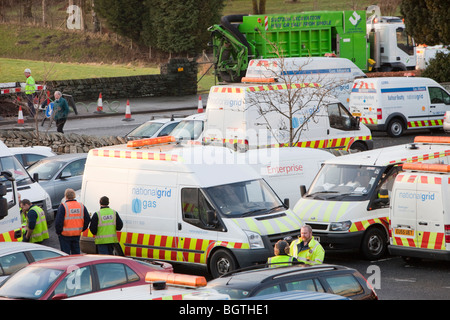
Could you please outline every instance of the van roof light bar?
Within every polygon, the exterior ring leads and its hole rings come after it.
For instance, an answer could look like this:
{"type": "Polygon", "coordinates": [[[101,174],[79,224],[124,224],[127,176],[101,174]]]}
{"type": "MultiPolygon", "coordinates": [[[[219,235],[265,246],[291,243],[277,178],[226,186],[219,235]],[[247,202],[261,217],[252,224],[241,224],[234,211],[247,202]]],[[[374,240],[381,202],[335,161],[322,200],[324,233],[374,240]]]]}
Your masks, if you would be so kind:
{"type": "Polygon", "coordinates": [[[129,141],[128,140],[127,147],[138,147],[156,145],[167,144],[173,142],[177,142],[175,137],[173,136],[163,136],[165,137],[148,138],[136,140],[129,141]]]}
{"type": "Polygon", "coordinates": [[[421,143],[440,144],[450,144],[450,137],[440,136],[416,136],[414,140],[415,143],[421,143]]]}
{"type": "Polygon", "coordinates": [[[434,172],[449,173],[450,171],[450,165],[442,164],[435,164],[415,163],[404,163],[402,166],[404,171],[405,170],[420,171],[434,172]]]}

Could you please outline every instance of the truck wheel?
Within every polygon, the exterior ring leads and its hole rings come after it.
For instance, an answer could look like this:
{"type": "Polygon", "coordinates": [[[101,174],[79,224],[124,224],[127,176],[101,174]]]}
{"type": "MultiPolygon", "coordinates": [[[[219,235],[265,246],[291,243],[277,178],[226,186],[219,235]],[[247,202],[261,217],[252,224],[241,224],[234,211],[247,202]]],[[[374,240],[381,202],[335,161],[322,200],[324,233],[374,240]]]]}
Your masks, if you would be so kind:
{"type": "Polygon", "coordinates": [[[219,249],[213,254],[210,260],[210,271],[213,278],[217,278],[224,274],[232,271],[236,269],[237,265],[236,261],[233,255],[227,251],[219,249]]]}
{"type": "Polygon", "coordinates": [[[401,136],[404,132],[404,127],[402,119],[396,118],[390,121],[387,127],[387,131],[388,135],[394,138],[397,138],[401,136]]]}
{"type": "Polygon", "coordinates": [[[366,231],[361,244],[361,252],[364,257],[369,260],[377,260],[381,258],[386,252],[387,244],[386,236],[383,231],[377,228],[371,228],[366,231]]]}

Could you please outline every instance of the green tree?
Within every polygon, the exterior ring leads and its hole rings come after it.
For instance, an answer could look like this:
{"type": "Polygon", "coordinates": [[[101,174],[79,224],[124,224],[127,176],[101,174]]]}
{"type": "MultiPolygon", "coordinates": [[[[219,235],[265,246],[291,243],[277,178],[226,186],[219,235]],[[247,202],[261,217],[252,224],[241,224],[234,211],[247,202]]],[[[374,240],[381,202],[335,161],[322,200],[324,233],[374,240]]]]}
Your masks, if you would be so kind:
{"type": "Polygon", "coordinates": [[[445,54],[441,52],[436,54],[435,58],[430,60],[426,69],[422,72],[421,76],[430,78],[434,79],[438,83],[450,82],[450,54],[445,54]]]}
{"type": "Polygon", "coordinates": [[[400,6],[401,13],[405,18],[405,23],[407,31],[415,39],[416,43],[431,45],[441,44],[442,43],[446,44],[450,42],[450,21],[448,18],[450,11],[449,0],[417,0],[413,1],[409,0],[403,0],[400,6]]]}

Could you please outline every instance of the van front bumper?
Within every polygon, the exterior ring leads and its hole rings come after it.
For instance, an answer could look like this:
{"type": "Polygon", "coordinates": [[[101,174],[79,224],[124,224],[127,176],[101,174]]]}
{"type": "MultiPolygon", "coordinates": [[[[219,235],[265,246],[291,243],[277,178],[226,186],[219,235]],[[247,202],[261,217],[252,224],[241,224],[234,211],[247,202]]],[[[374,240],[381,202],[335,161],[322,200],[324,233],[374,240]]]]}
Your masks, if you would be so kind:
{"type": "Polygon", "coordinates": [[[266,263],[268,258],[273,256],[273,249],[271,253],[267,248],[262,249],[231,249],[231,251],[235,257],[239,265],[239,268],[243,268],[258,264],[262,264],[266,263]]]}
{"type": "Polygon", "coordinates": [[[313,235],[319,242],[325,250],[329,249],[334,250],[350,250],[359,249],[362,239],[364,232],[362,231],[352,232],[338,233],[334,233],[330,232],[324,233],[314,232],[313,230],[313,235]]]}

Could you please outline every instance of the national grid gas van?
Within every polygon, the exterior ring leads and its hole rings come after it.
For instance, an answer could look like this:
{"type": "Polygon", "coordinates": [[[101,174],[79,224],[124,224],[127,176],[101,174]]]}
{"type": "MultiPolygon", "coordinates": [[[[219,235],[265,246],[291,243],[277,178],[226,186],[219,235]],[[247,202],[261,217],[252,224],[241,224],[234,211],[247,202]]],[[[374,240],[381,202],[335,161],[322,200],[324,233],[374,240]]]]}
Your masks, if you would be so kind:
{"type": "Polygon", "coordinates": [[[363,78],[367,78],[366,74],[354,63],[349,59],[337,57],[300,57],[290,58],[254,59],[250,60],[245,77],[240,81],[245,82],[254,82],[257,80],[267,81],[267,79],[274,78],[280,82],[310,82],[319,83],[329,89],[331,94],[334,96],[348,109],[351,90],[355,79],[363,78]]]}
{"type": "Polygon", "coordinates": [[[443,128],[443,120],[445,112],[450,110],[450,95],[442,86],[432,79],[420,77],[383,77],[379,78],[358,79],[354,81],[353,88],[350,97],[350,111],[354,117],[360,117],[362,123],[368,126],[371,131],[385,131],[392,137],[400,137],[406,130],[443,128]]]}
{"type": "Polygon", "coordinates": [[[368,259],[372,260],[381,258],[386,250],[389,239],[389,202],[392,195],[392,187],[396,176],[402,172],[402,164],[412,162],[443,164],[450,164],[450,140],[442,140],[438,137],[419,137],[415,137],[415,143],[383,148],[353,154],[345,155],[326,161],[312,183],[308,191],[298,202],[294,207],[293,211],[303,223],[311,225],[314,235],[326,250],[358,250],[368,259]]]}
{"type": "MultiPolygon", "coordinates": [[[[187,146],[176,143],[173,137],[167,137],[131,141],[126,145],[113,146],[90,150],[84,172],[80,199],[91,213],[99,209],[99,198],[107,195],[110,200],[110,207],[117,211],[125,224],[118,236],[123,254],[131,257],[206,265],[214,278],[237,268],[265,262],[273,253],[273,246],[279,240],[287,236],[298,236],[301,222],[279,198],[261,176],[246,164],[236,166],[235,152],[227,148],[196,145],[187,146]]],[[[91,234],[86,231],[81,240],[82,252],[95,253],[91,234]]]]}
{"type": "Polygon", "coordinates": [[[450,166],[446,164],[434,164],[408,163],[403,165],[403,172],[396,177],[393,188],[390,210],[391,234],[389,249],[390,254],[406,257],[439,259],[450,261],[450,166]]]}
{"type": "Polygon", "coordinates": [[[205,143],[219,143],[228,146],[245,150],[255,148],[288,146],[291,128],[293,132],[294,147],[303,147],[346,150],[350,149],[363,150],[372,149],[373,145],[372,137],[369,129],[356,118],[334,97],[329,94],[328,90],[317,83],[273,83],[266,84],[230,84],[211,87],[207,102],[205,127],[203,137],[205,143]]]}

